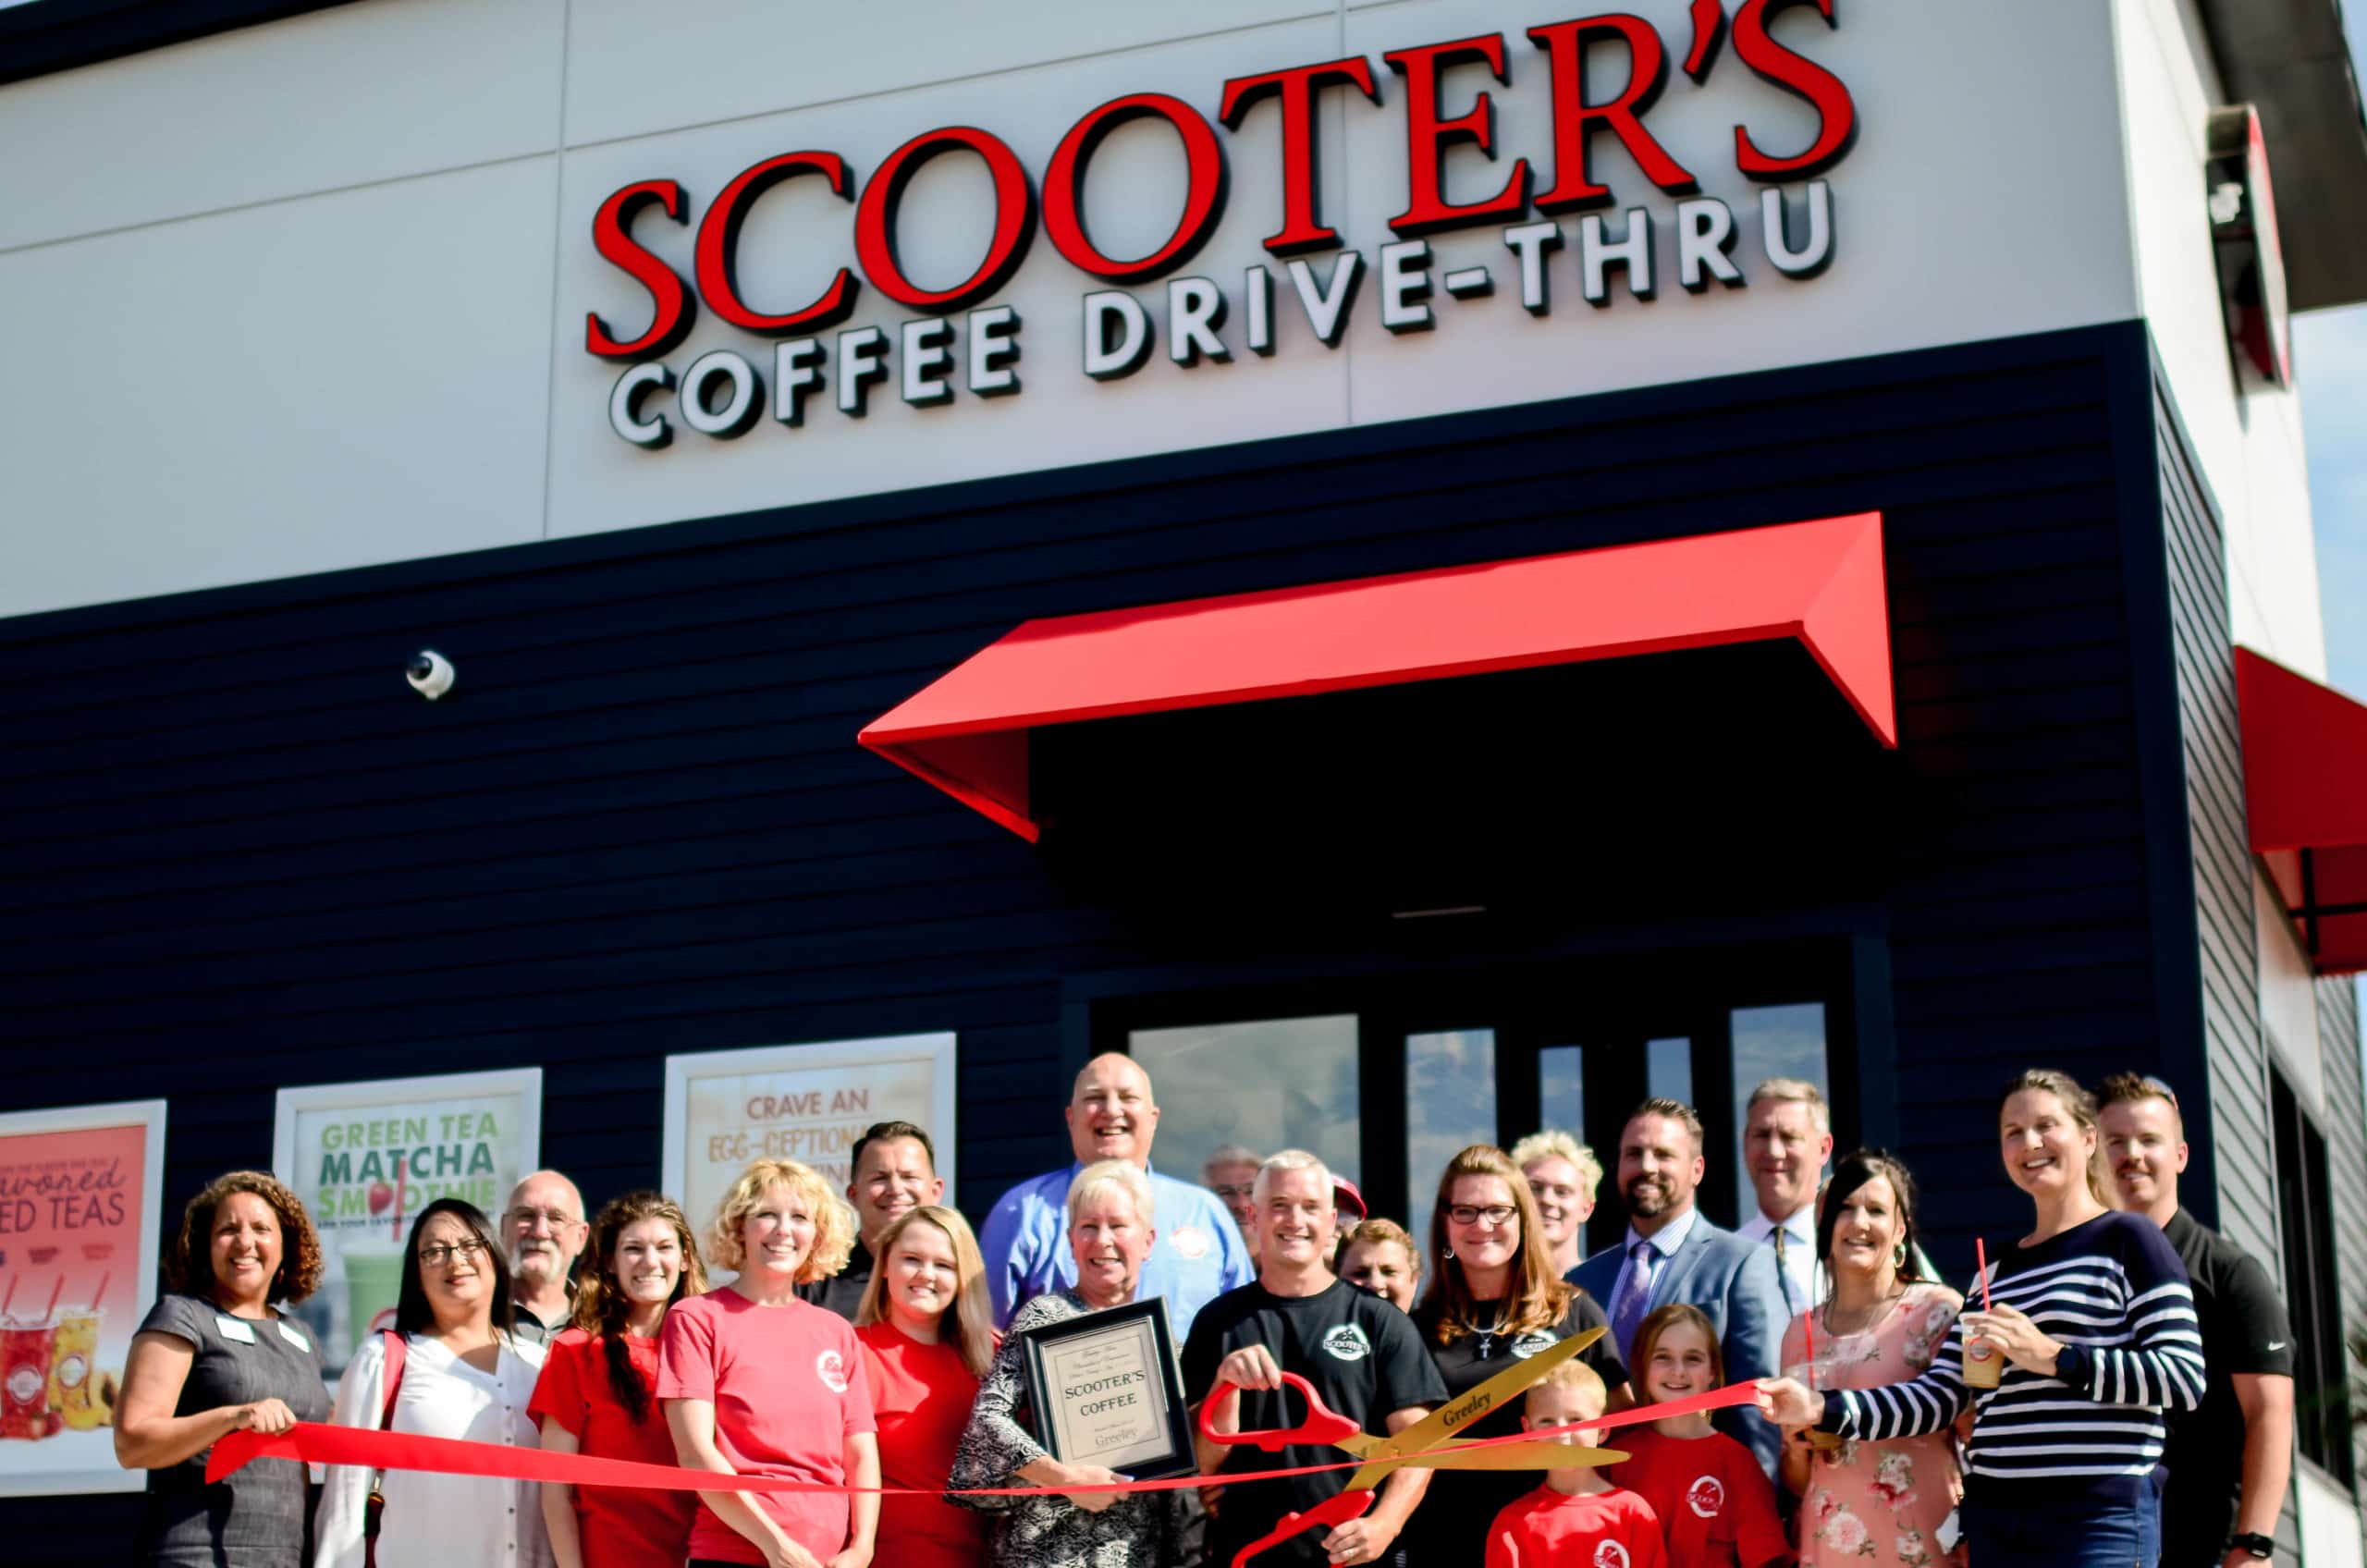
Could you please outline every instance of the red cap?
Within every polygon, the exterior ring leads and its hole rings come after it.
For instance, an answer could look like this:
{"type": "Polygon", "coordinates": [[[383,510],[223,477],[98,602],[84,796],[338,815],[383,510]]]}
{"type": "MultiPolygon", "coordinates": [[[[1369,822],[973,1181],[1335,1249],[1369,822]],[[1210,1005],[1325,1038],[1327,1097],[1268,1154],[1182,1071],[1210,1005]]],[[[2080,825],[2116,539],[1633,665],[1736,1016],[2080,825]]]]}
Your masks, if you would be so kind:
{"type": "Polygon", "coordinates": [[[1367,1207],[1355,1184],[1345,1177],[1335,1174],[1332,1179],[1336,1207],[1359,1221],[1368,1216],[1367,1207]]]}

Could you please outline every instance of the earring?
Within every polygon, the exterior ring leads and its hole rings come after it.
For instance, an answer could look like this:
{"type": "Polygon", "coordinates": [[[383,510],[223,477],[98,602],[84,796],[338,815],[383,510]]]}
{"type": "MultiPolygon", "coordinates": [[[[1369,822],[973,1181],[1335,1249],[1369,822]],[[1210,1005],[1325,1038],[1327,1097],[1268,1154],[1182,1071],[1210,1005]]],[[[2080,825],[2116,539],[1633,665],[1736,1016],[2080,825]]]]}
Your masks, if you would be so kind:
{"type": "Polygon", "coordinates": [[[1907,1259],[1908,1250],[1906,1242],[1902,1239],[1894,1249],[1894,1268],[1904,1267],[1907,1259]]]}
{"type": "Polygon", "coordinates": [[[1445,1261],[1452,1261],[1455,1258],[1455,1255],[1451,1247],[1442,1249],[1442,1255],[1445,1261]]]}

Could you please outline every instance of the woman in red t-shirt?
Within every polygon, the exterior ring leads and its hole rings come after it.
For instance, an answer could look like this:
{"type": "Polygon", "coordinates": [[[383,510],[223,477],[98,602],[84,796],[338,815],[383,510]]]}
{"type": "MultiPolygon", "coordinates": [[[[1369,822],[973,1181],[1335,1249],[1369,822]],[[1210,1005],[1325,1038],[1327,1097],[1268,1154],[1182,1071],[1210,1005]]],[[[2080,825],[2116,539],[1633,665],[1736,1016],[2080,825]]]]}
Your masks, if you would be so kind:
{"type": "MultiPolygon", "coordinates": [[[[573,1326],[553,1339],[529,1406],[546,1452],[674,1464],[673,1440],[655,1398],[661,1325],[671,1304],[707,1289],[694,1237],[680,1207],[658,1193],[641,1190],[609,1202],[594,1223],[589,1250],[592,1264],[573,1303],[573,1326]]],[[[545,1483],[541,1503],[558,1568],[634,1568],[683,1562],[697,1502],[695,1494],[545,1483]]]]}
{"type": "MultiPolygon", "coordinates": [[[[884,1485],[942,1492],[996,1341],[982,1256],[969,1224],[951,1208],[929,1205],[899,1218],[882,1235],[876,1269],[855,1314],[857,1338],[863,1342],[877,1429],[884,1485]]],[[[988,1520],[938,1496],[883,1496],[874,1560],[899,1568],[974,1568],[984,1560],[988,1520]]]]}
{"type": "Polygon", "coordinates": [[[817,1172],[796,1160],[761,1158],[752,1163],[725,1194],[708,1240],[715,1266],[740,1270],[733,1283],[674,1306],[662,1326],[657,1389],[680,1463],[687,1468],[814,1484],[834,1489],[816,1491],[702,1491],[692,1531],[689,1562],[783,1568],[864,1568],[871,1562],[879,1501],[879,1458],[865,1356],[850,1324],[798,1297],[798,1288],[833,1276],[845,1267],[855,1238],[850,1210],[817,1172]]]}

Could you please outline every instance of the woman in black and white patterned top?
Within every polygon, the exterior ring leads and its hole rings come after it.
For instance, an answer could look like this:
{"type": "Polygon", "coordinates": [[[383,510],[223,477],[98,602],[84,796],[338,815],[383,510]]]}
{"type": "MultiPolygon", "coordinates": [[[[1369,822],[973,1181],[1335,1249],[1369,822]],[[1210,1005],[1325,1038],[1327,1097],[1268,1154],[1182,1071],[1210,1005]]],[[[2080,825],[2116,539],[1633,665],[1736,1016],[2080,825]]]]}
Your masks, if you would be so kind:
{"type": "Polygon", "coordinates": [[[2201,1335],[2186,1273],[2176,1254],[2148,1218],[2112,1211],[2095,1159],[2098,1133],[2093,1100],[2067,1074],[2030,1071],[2010,1084],[2000,1109],[2001,1154],[2009,1178],[2033,1200],[2037,1223],[1966,1294],[1989,1308],[1962,1314],[1928,1371],[1906,1383],[1821,1395],[1787,1378],[1760,1384],[1761,1410],[1773,1421],[1879,1440],[1944,1430],[1968,1405],[1976,1413],[1967,1455],[1965,1515],[1970,1561],[2064,1568],[2152,1568],[2160,1556],[2158,1473],[2168,1410],[2192,1411],[2205,1384],[2201,1335]],[[1967,1336],[2006,1360],[1995,1390],[1968,1388],[1963,1372],[1967,1336]]]}

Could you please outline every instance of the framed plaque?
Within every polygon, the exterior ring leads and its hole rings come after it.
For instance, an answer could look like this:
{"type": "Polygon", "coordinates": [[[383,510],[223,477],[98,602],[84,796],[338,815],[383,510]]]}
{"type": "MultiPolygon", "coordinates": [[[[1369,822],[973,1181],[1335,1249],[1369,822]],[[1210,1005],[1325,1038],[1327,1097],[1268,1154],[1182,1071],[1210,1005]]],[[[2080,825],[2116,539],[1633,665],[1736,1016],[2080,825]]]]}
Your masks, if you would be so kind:
{"type": "Polygon", "coordinates": [[[1192,1474],[1196,1468],[1186,1402],[1163,1301],[1153,1298],[1029,1330],[1021,1335],[1037,1441],[1063,1462],[1097,1464],[1140,1480],[1192,1474]]]}

